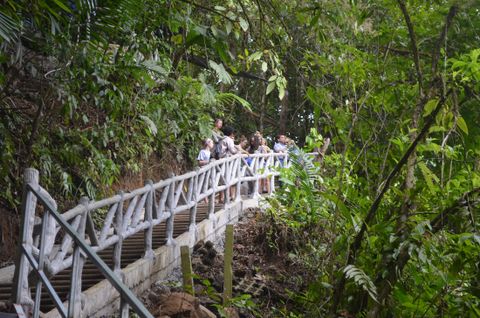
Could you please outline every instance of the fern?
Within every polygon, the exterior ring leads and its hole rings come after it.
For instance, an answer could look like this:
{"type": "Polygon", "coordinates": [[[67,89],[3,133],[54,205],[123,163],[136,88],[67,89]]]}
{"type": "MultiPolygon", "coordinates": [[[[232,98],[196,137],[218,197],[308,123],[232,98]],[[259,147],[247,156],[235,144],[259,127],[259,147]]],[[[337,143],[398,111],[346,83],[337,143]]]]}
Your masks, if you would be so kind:
{"type": "Polygon", "coordinates": [[[362,287],[369,295],[377,303],[377,291],[376,287],[368,275],[359,268],[358,268],[353,265],[348,265],[344,268],[344,272],[347,279],[353,279],[356,285],[362,287]]]}
{"type": "Polygon", "coordinates": [[[211,68],[215,71],[220,81],[225,83],[226,84],[231,84],[233,81],[230,75],[226,70],[223,65],[224,64],[219,64],[211,60],[208,63],[210,67],[211,68]]]}
{"type": "Polygon", "coordinates": [[[220,93],[216,95],[216,100],[218,104],[224,105],[238,103],[243,107],[250,111],[251,111],[251,105],[249,102],[242,98],[232,93],[220,93]]]}

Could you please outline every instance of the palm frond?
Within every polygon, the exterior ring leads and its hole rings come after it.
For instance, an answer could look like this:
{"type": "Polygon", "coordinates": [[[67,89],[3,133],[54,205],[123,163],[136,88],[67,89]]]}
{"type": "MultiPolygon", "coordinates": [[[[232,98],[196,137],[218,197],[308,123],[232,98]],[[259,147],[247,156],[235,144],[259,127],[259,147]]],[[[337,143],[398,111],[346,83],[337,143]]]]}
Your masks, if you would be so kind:
{"type": "Polygon", "coordinates": [[[7,15],[2,12],[0,12],[0,36],[4,41],[9,43],[18,39],[20,31],[20,27],[19,23],[7,15]]]}
{"type": "Polygon", "coordinates": [[[251,105],[249,102],[235,94],[231,93],[220,93],[216,95],[216,101],[220,104],[224,105],[231,104],[239,103],[242,106],[250,111],[251,111],[251,105]]]}

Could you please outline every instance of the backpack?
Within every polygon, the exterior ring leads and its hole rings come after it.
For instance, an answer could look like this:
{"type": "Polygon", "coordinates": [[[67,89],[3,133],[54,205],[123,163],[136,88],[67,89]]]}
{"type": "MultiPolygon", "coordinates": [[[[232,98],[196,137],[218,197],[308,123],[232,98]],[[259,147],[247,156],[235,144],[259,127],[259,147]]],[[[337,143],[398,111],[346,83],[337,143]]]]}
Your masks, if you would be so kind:
{"type": "Polygon", "coordinates": [[[217,160],[224,158],[226,155],[226,147],[223,147],[223,141],[225,137],[223,137],[216,143],[215,144],[213,150],[213,157],[217,160]]]}

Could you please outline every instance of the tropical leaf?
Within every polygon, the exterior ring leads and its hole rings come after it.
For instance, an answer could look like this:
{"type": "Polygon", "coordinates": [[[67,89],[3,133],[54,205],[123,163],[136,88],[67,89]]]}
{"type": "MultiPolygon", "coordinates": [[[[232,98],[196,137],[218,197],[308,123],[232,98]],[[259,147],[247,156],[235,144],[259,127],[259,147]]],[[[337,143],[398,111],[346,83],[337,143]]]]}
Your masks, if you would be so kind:
{"type": "Polygon", "coordinates": [[[353,265],[347,265],[344,269],[345,277],[354,281],[356,285],[362,287],[369,295],[373,300],[377,302],[377,291],[376,287],[373,282],[368,275],[366,275],[364,271],[358,268],[353,265]]]}
{"type": "Polygon", "coordinates": [[[211,68],[215,71],[220,81],[225,83],[227,84],[231,84],[233,81],[230,75],[226,70],[223,65],[224,64],[218,64],[215,62],[211,60],[208,63],[210,67],[211,68]]]}
{"type": "Polygon", "coordinates": [[[15,20],[1,12],[0,13],[0,37],[4,39],[3,40],[7,42],[11,42],[15,40],[19,37],[20,28],[19,24],[15,20]]]}
{"type": "Polygon", "coordinates": [[[251,106],[249,102],[235,94],[231,93],[220,93],[216,95],[216,98],[217,102],[224,105],[238,103],[245,108],[251,111],[251,106]]]}

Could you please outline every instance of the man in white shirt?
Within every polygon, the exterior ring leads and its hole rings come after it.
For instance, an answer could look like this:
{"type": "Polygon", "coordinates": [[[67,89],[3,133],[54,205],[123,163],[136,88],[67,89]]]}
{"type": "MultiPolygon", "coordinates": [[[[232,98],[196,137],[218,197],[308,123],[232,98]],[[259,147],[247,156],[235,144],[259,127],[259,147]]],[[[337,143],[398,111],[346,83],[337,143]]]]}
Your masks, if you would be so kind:
{"type": "MultiPolygon", "coordinates": [[[[273,149],[275,153],[280,153],[285,154],[288,152],[286,142],[286,136],[281,134],[277,136],[277,141],[275,144],[273,149]]],[[[278,158],[280,162],[280,164],[283,168],[284,159],[284,156],[279,156],[278,158]]]]}
{"type": "Polygon", "coordinates": [[[221,146],[221,157],[228,157],[237,154],[239,150],[238,149],[235,145],[234,141],[235,135],[235,131],[233,127],[232,127],[226,126],[223,131],[225,136],[220,142],[221,146]]]}
{"type": "MultiPolygon", "coordinates": [[[[228,126],[223,129],[223,132],[225,136],[220,142],[221,148],[220,158],[223,158],[235,155],[235,154],[239,153],[239,151],[234,142],[235,132],[234,128],[228,126]]],[[[235,186],[231,186],[229,192],[230,190],[230,195],[231,201],[235,199],[235,192],[236,187],[235,186]]],[[[223,197],[221,193],[220,198],[221,201],[223,197]]]]}

